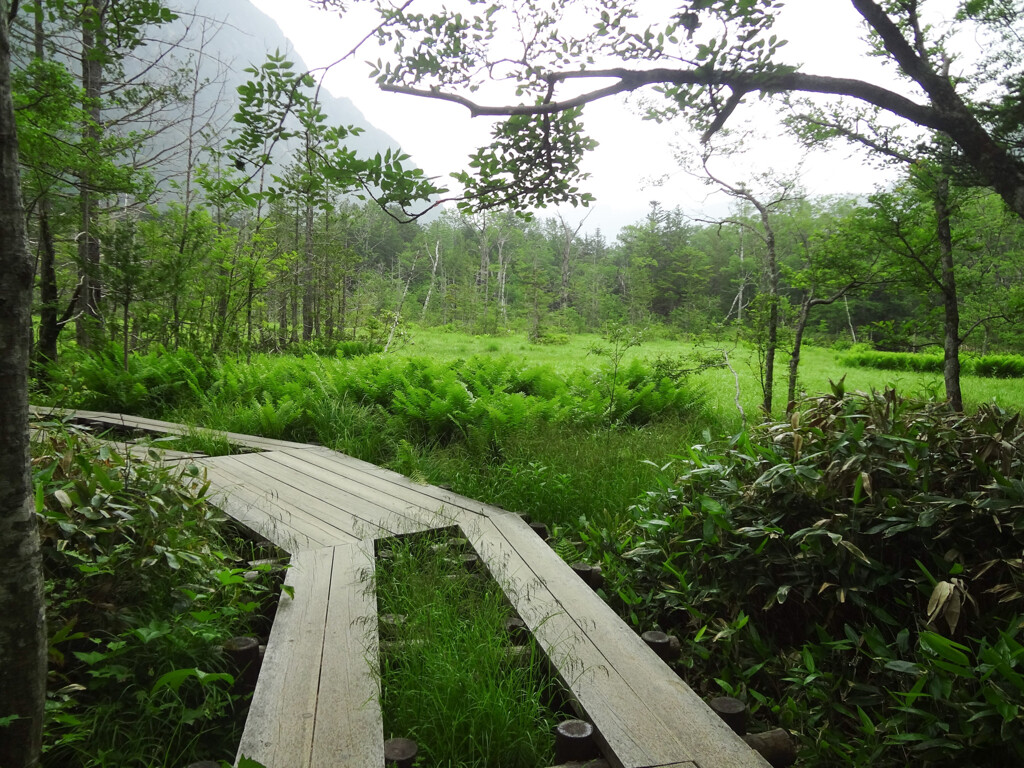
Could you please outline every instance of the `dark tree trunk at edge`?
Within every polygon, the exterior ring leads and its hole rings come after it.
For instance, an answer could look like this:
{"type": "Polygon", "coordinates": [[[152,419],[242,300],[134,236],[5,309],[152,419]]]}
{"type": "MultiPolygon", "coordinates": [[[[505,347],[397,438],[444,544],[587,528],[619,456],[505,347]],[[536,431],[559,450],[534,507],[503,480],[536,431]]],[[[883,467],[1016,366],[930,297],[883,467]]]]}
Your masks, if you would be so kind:
{"type": "Polygon", "coordinates": [[[18,716],[0,735],[0,765],[9,768],[33,768],[39,764],[46,679],[46,642],[39,539],[34,509],[29,453],[27,377],[31,344],[31,307],[34,271],[26,246],[10,75],[9,0],[0,0],[0,273],[4,276],[0,283],[0,493],[0,687],[0,717],[18,716]]]}

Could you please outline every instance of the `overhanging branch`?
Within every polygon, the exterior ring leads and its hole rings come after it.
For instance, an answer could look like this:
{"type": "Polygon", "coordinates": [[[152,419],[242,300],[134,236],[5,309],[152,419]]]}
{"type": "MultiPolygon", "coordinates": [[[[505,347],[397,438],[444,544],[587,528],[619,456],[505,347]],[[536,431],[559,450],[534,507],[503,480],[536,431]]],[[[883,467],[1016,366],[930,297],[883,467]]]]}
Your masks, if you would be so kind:
{"type": "Polygon", "coordinates": [[[723,123],[746,93],[775,93],[794,91],[852,97],[883,109],[920,125],[942,131],[949,128],[947,116],[933,106],[916,102],[893,91],[856,79],[814,75],[791,71],[781,71],[758,73],[696,69],[667,69],[633,70],[622,68],[549,73],[545,78],[549,84],[574,80],[613,79],[615,83],[563,100],[546,99],[533,105],[488,105],[479,103],[460,94],[444,91],[437,87],[423,88],[394,84],[382,84],[381,88],[386,91],[452,102],[466,107],[473,116],[503,116],[552,114],[583,106],[594,101],[656,85],[677,86],[728,86],[733,92],[715,123],[723,123]]]}

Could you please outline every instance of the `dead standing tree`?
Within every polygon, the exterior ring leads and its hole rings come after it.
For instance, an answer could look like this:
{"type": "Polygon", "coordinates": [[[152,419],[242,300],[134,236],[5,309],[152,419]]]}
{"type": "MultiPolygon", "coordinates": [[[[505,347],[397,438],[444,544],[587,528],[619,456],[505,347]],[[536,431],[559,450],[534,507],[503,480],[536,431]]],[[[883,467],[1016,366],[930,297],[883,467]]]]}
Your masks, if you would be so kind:
{"type": "Polygon", "coordinates": [[[740,217],[728,217],[712,221],[696,219],[705,223],[731,224],[756,237],[764,246],[764,271],[768,313],[762,363],[760,373],[763,397],[761,407],[766,417],[772,414],[774,386],[774,365],[778,344],[780,273],[777,251],[776,233],[772,218],[783,206],[800,198],[795,178],[785,178],[770,174],[763,174],[765,193],[755,193],[746,184],[727,182],[712,172],[708,166],[710,156],[706,153],[702,159],[702,170],[705,180],[715,185],[728,196],[742,203],[752,206],[756,214],[756,223],[740,217]]]}

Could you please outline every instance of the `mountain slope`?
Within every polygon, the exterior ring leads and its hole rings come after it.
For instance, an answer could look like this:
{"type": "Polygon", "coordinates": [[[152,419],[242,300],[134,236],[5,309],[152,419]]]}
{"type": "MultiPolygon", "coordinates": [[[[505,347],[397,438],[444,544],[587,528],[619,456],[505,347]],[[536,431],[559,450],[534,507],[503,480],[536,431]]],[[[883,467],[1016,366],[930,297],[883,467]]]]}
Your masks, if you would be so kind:
{"type": "MultiPolygon", "coordinates": [[[[295,63],[297,69],[304,71],[308,68],[274,20],[259,10],[247,0],[200,0],[196,6],[197,14],[224,22],[210,45],[222,64],[228,67],[225,84],[231,93],[248,78],[243,69],[261,64],[268,52],[280,51],[295,63]]],[[[364,129],[364,133],[351,139],[349,146],[361,154],[372,154],[390,148],[397,148],[397,142],[385,132],[370,124],[350,99],[335,96],[324,89],[320,93],[320,101],[330,123],[336,125],[354,125],[364,129]]]]}

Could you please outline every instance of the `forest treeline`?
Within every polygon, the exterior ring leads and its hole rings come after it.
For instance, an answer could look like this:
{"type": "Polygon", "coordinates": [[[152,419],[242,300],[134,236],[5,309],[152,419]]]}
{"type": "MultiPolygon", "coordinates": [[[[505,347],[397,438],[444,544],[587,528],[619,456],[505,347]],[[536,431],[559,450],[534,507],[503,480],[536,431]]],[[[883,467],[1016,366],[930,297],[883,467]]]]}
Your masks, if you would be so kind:
{"type": "Polygon", "coordinates": [[[227,128],[204,94],[212,85],[197,76],[209,22],[190,16],[178,42],[154,46],[150,33],[176,16],[157,4],[34,5],[13,29],[17,54],[14,83],[28,229],[37,264],[36,361],[56,360],[59,339],[94,349],[116,341],[124,356],[157,345],[226,354],[295,349],[330,351],[341,341],[362,340],[387,348],[409,322],[481,333],[527,332],[535,341],[620,324],[661,326],[673,332],[699,334],[738,330],[757,344],[797,350],[806,334],[826,343],[866,342],[884,350],[915,351],[953,340],[983,352],[1020,351],[1024,346],[1021,330],[1024,228],[993,193],[912,166],[902,183],[868,198],[811,198],[789,177],[716,183],[734,200],[732,210],[715,219],[692,218],[669,201],[651,202],[648,215],[609,238],[580,212],[527,219],[508,212],[439,210],[411,222],[400,207],[413,193],[380,192],[401,187],[406,159],[397,152],[375,160],[376,175],[348,157],[345,174],[337,171],[354,127],[330,127],[311,94],[312,81],[277,54],[250,72],[254,82],[240,90],[241,107],[227,128]],[[276,111],[267,94],[275,90],[290,93],[292,114],[276,111]],[[960,316],[950,329],[950,307],[960,316]]]}

